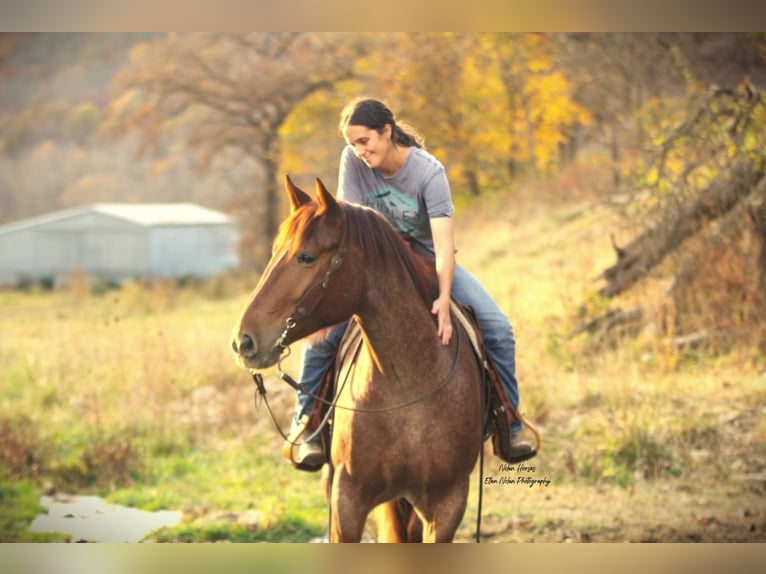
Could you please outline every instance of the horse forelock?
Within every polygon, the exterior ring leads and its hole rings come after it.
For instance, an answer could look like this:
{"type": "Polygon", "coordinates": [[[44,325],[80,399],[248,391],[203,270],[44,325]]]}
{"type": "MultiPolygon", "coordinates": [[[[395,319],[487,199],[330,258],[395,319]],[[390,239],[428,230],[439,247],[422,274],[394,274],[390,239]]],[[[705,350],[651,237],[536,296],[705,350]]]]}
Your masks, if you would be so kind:
{"type": "Polygon", "coordinates": [[[279,253],[285,250],[287,257],[291,257],[298,251],[303,241],[310,237],[318,220],[316,216],[318,205],[315,201],[304,205],[285,220],[281,224],[277,235],[273,242],[272,249],[272,253],[279,253]]]}

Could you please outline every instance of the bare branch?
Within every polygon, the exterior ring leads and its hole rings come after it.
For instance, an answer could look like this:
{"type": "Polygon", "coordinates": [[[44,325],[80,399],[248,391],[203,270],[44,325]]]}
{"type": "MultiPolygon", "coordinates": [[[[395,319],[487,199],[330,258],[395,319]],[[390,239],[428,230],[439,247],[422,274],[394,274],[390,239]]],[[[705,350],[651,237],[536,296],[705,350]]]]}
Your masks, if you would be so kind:
{"type": "Polygon", "coordinates": [[[679,210],[668,213],[660,222],[640,235],[623,248],[623,257],[618,259],[616,264],[606,269],[601,276],[608,282],[599,292],[603,297],[613,297],[626,290],[642,278],[662,261],[666,255],[681,244],[684,240],[698,232],[706,223],[717,218],[731,210],[757,187],[766,186],[766,181],[762,166],[757,166],[750,163],[743,163],[734,167],[722,178],[716,181],[698,197],[688,200],[680,206],[679,210]]]}

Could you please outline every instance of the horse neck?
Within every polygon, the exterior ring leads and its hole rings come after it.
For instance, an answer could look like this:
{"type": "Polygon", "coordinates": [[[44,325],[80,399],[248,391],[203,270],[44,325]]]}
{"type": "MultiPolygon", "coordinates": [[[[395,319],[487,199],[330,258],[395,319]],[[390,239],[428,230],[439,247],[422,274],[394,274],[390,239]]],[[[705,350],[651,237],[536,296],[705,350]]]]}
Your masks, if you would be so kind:
{"type": "Polygon", "coordinates": [[[403,372],[413,366],[421,367],[423,358],[435,353],[440,344],[437,339],[434,321],[429,308],[420,296],[411,279],[402,272],[393,272],[387,269],[375,269],[370,265],[365,265],[366,277],[364,299],[359,306],[358,317],[368,346],[381,370],[403,372]],[[410,355],[413,360],[406,360],[410,355]]]}

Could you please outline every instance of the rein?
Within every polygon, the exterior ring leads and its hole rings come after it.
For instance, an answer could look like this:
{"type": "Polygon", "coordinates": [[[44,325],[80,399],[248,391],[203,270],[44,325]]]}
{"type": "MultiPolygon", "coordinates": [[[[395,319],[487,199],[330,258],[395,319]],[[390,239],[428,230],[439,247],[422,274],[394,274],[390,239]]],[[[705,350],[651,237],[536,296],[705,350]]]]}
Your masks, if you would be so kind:
{"type": "MultiPolygon", "coordinates": [[[[332,276],[341,267],[343,260],[341,255],[346,232],[345,228],[337,251],[331,258],[327,269],[319,281],[307,289],[296,304],[294,311],[285,321],[285,327],[271,349],[280,349],[280,357],[277,363],[277,373],[279,378],[295,389],[330,407],[356,412],[373,413],[382,413],[402,409],[420,403],[446,386],[452,379],[457,371],[461,343],[460,329],[457,330],[456,348],[450,372],[441,383],[418,398],[393,406],[371,409],[337,406],[339,392],[335,392],[335,399],[329,401],[309,391],[281,368],[281,362],[290,355],[290,348],[287,342],[291,331],[295,328],[298,321],[310,315],[318,305],[327,289],[332,276]]],[[[258,392],[265,399],[265,389],[262,376],[252,368],[250,371],[258,392]]],[[[280,428],[280,434],[284,435],[280,428]]]]}
{"type": "MultiPolygon", "coordinates": [[[[444,388],[453,378],[457,371],[461,342],[460,329],[456,329],[456,346],[450,371],[443,381],[422,395],[414,399],[390,406],[371,409],[341,406],[337,404],[341,389],[345,387],[347,377],[334,394],[334,398],[330,401],[316,394],[309,391],[300,383],[287,373],[281,369],[281,361],[289,355],[289,346],[280,345],[286,353],[281,356],[278,365],[278,377],[297,391],[302,392],[317,401],[330,407],[328,412],[317,429],[306,440],[310,440],[317,435],[328,421],[333,409],[337,409],[365,413],[381,413],[394,411],[409,407],[424,401],[444,388]]],[[[266,396],[266,390],[262,375],[255,369],[250,370],[257,391],[254,397],[254,402],[257,409],[259,396],[266,405],[268,411],[280,435],[286,440],[287,436],[278,424],[266,396]]],[[[288,317],[288,325],[285,330],[286,333],[295,326],[288,317]]],[[[346,372],[346,378],[350,372],[346,372]]]]}
{"type": "Polygon", "coordinates": [[[458,362],[461,344],[460,330],[458,328],[456,336],[456,346],[452,365],[450,371],[442,382],[430,389],[419,397],[405,402],[390,406],[370,409],[354,407],[346,407],[337,405],[337,398],[346,381],[339,388],[333,400],[329,401],[313,393],[309,392],[306,388],[287,373],[278,368],[278,374],[280,378],[293,388],[310,396],[315,400],[320,402],[333,408],[355,412],[366,413],[381,413],[394,411],[409,407],[422,402],[438,392],[448,384],[452,380],[458,369],[458,362]]]}

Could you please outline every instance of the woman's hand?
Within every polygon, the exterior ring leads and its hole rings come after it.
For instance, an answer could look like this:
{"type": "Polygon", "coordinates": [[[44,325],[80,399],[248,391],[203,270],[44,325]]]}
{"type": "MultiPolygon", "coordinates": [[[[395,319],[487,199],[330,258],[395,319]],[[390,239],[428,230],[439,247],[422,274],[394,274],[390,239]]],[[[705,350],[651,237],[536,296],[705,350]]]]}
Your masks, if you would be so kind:
{"type": "Polygon", "coordinates": [[[451,322],[450,307],[449,297],[445,300],[441,297],[434,301],[431,312],[437,316],[437,335],[441,340],[442,344],[446,346],[449,342],[452,335],[453,329],[451,322]]]}
{"type": "Polygon", "coordinates": [[[435,269],[437,274],[439,287],[439,295],[433,304],[431,312],[437,316],[437,334],[443,345],[448,345],[453,331],[450,318],[451,288],[455,270],[455,255],[453,225],[453,221],[451,217],[430,218],[430,223],[434,242],[435,258],[435,269]]]}

